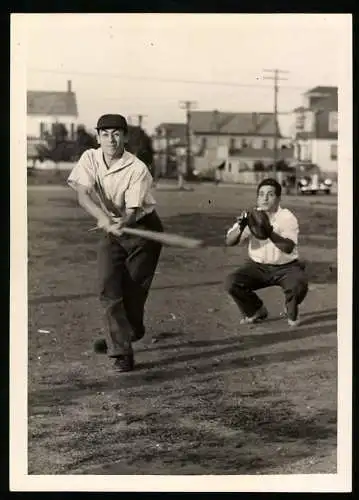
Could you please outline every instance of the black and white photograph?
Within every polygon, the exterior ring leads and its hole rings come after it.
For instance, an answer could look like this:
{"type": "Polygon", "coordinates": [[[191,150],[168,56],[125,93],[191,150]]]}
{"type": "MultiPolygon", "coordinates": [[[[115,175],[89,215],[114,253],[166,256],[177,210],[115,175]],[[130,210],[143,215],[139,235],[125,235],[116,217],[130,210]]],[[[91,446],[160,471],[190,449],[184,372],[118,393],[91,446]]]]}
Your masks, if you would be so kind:
{"type": "Polygon", "coordinates": [[[351,14],[99,14],[12,14],[11,19],[11,264],[10,343],[10,491],[239,491],[351,492],[352,358],[352,173],[352,23],[351,14]]]}

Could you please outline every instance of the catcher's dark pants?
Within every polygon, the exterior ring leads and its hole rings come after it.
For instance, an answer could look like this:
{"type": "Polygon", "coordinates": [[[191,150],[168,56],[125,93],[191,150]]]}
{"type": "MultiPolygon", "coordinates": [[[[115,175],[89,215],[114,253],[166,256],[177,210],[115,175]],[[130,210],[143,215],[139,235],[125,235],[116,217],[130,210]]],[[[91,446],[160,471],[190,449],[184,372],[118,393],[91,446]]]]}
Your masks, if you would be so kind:
{"type": "MultiPolygon", "coordinates": [[[[131,339],[142,337],[144,332],[144,307],[155,272],[161,251],[162,245],[156,242],[132,235],[123,235],[116,237],[110,234],[105,234],[100,244],[98,263],[100,279],[100,298],[105,308],[107,324],[107,338],[108,354],[111,358],[131,353],[132,351],[131,339]]],[[[162,222],[155,211],[141,218],[133,227],[158,231],[163,231],[162,222]]]]}
{"type": "Polygon", "coordinates": [[[263,303],[255,292],[253,291],[273,286],[280,286],[284,292],[287,311],[289,319],[296,320],[298,312],[298,305],[303,301],[307,294],[308,290],[308,281],[303,264],[297,260],[287,264],[279,265],[262,264],[249,260],[249,262],[228,276],[226,282],[226,288],[242,312],[249,317],[253,316],[263,303]]]}

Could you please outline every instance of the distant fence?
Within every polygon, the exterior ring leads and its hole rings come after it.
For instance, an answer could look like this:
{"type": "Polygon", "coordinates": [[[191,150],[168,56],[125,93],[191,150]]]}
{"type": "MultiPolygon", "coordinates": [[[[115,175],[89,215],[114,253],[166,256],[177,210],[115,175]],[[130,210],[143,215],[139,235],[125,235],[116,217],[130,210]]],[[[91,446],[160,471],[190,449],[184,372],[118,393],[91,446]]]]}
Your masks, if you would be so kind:
{"type": "MultiPolygon", "coordinates": [[[[235,176],[232,176],[228,173],[224,173],[223,177],[223,181],[228,182],[243,184],[251,184],[256,185],[266,178],[273,177],[273,172],[267,171],[241,171],[237,172],[235,176]]],[[[277,180],[281,183],[285,179],[287,174],[285,172],[277,171],[276,176],[277,180]]]]}
{"type": "Polygon", "coordinates": [[[56,163],[50,160],[45,160],[41,163],[38,159],[33,166],[28,164],[28,170],[31,171],[35,172],[40,171],[47,171],[66,170],[70,170],[74,167],[75,163],[76,162],[56,162],[56,163]]]}

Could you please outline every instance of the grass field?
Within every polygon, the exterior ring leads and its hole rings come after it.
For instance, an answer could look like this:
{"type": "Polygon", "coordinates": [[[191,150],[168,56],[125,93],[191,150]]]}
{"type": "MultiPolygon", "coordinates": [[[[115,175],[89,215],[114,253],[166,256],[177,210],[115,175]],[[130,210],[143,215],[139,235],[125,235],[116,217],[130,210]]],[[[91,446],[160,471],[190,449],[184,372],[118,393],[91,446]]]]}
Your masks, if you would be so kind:
{"type": "Polygon", "coordinates": [[[29,249],[29,357],[28,474],[253,474],[336,473],[337,383],[337,212],[336,197],[284,198],[283,205],[293,209],[298,216],[301,227],[301,255],[307,263],[310,280],[310,291],[301,309],[303,324],[291,331],[280,316],[283,306],[281,291],[276,288],[259,292],[271,312],[268,322],[253,326],[239,326],[239,312],[224,291],[224,277],[243,261],[246,249],[223,247],[223,234],[239,211],[252,203],[254,191],[248,188],[198,185],[191,191],[181,192],[165,185],[155,193],[166,230],[204,239],[210,244],[206,249],[187,250],[164,248],[146,311],[147,336],[135,346],[137,369],[129,374],[115,374],[107,357],[92,353],[92,341],[99,337],[103,328],[102,311],[96,295],[96,233],[86,232],[94,224],[77,205],[72,191],[50,187],[28,189],[29,249]]]}

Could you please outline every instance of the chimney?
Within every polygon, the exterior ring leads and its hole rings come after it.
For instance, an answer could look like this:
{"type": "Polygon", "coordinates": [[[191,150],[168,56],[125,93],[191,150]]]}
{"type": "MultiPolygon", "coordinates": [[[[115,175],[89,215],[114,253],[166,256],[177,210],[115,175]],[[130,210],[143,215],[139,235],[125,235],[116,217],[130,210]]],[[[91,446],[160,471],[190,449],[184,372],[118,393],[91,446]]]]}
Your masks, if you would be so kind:
{"type": "Polygon", "coordinates": [[[68,80],[67,83],[67,92],[70,93],[72,92],[72,84],[71,80],[68,80]]]}
{"type": "Polygon", "coordinates": [[[218,132],[220,127],[219,120],[219,112],[216,108],[212,113],[213,119],[214,130],[218,132]]]}

